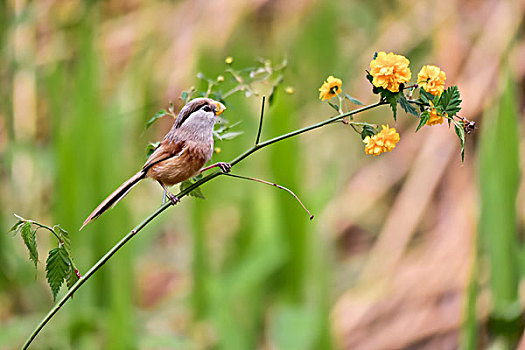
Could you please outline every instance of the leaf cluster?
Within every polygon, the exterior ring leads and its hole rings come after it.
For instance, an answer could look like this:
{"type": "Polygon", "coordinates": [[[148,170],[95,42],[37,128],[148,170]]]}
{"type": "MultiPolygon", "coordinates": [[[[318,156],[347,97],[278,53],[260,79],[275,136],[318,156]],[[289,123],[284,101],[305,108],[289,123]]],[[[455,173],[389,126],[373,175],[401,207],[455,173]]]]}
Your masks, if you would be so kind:
{"type": "Polygon", "coordinates": [[[447,121],[449,125],[454,124],[455,132],[460,141],[461,147],[461,159],[464,160],[465,134],[464,126],[462,121],[459,121],[454,118],[461,109],[460,105],[462,101],[459,90],[458,90],[457,86],[452,86],[445,89],[441,95],[434,96],[421,88],[419,99],[415,102],[419,104],[421,112],[420,122],[416,130],[417,132],[430,119],[430,109],[435,108],[437,114],[443,116],[447,121]]]}
{"type": "Polygon", "coordinates": [[[78,281],[77,269],[72,258],[70,237],[68,231],[57,225],[51,227],[32,220],[25,219],[15,214],[17,221],[9,231],[20,235],[29,253],[29,259],[34,265],[36,270],[39,260],[39,255],[37,245],[36,235],[38,229],[42,228],[52,233],[58,241],[58,246],[49,251],[45,266],[46,274],[46,279],[51,289],[55,301],[62,284],[66,283],[69,289],[78,281]]]}

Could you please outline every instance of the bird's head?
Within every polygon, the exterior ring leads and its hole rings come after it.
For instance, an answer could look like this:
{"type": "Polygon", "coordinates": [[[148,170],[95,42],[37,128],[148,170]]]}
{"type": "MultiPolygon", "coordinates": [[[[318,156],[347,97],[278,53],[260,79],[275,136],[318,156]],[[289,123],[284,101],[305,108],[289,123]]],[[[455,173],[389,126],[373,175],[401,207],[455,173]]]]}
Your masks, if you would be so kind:
{"type": "Polygon", "coordinates": [[[208,98],[197,98],[188,102],[180,111],[175,121],[175,127],[179,128],[186,125],[202,125],[215,124],[216,116],[220,115],[226,108],[223,104],[212,99],[208,98]]]}

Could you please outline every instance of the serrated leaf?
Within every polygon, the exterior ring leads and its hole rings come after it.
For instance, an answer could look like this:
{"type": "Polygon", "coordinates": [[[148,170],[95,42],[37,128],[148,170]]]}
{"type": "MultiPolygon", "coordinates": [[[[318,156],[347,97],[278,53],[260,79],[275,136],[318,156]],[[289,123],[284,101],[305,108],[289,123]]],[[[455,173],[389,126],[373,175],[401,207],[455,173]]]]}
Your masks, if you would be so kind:
{"type": "Polygon", "coordinates": [[[461,126],[456,122],[454,122],[455,130],[456,134],[460,140],[461,148],[461,155],[462,163],[464,160],[464,155],[465,137],[465,133],[463,127],[461,126]]]}
{"type": "Polygon", "coordinates": [[[441,94],[441,96],[439,101],[439,105],[443,108],[443,112],[447,113],[451,118],[458,113],[461,109],[460,105],[462,101],[459,91],[456,85],[448,88],[441,94]]]}
{"type": "MultiPolygon", "coordinates": [[[[205,199],[205,197],[202,192],[200,188],[200,187],[197,188],[188,193],[189,196],[198,198],[205,199]]],[[[183,191],[192,185],[194,183],[190,180],[186,180],[181,183],[179,188],[181,192],[182,191],[183,191]]]]}
{"type": "Polygon", "coordinates": [[[29,252],[29,258],[34,264],[36,269],[38,261],[38,254],[36,238],[36,230],[32,230],[30,221],[25,221],[20,228],[20,232],[23,240],[29,252]]]}
{"type": "Polygon", "coordinates": [[[146,122],[145,129],[147,129],[157,120],[165,115],[169,114],[168,113],[165,109],[161,109],[156,113],[146,122]]]}
{"type": "Polygon", "coordinates": [[[348,94],[345,94],[345,98],[346,98],[352,102],[353,103],[357,105],[365,105],[362,102],[353,97],[348,94]]]}
{"type": "Polygon", "coordinates": [[[430,112],[428,111],[424,111],[421,115],[420,117],[420,121],[415,132],[416,132],[420,129],[427,123],[430,118],[430,112]]]}
{"type": "Polygon", "coordinates": [[[400,93],[392,93],[384,89],[382,90],[385,90],[381,92],[381,94],[386,100],[389,104],[391,108],[393,113],[393,117],[396,122],[397,118],[397,103],[400,93]]]}
{"type": "Polygon", "coordinates": [[[426,105],[427,104],[429,103],[429,101],[433,101],[435,96],[429,93],[422,88],[420,88],[420,97],[426,105]]]}
{"type": "Polygon", "coordinates": [[[64,247],[58,247],[50,250],[46,263],[46,276],[47,280],[52,292],[54,301],[55,301],[60,288],[68,276],[69,271],[70,273],[71,266],[67,252],[64,247]]]}
{"type": "Polygon", "coordinates": [[[401,94],[398,100],[400,105],[405,112],[413,115],[417,117],[419,117],[419,113],[418,113],[416,108],[409,103],[406,98],[403,94],[401,94]]]}
{"type": "Polygon", "coordinates": [[[373,136],[376,134],[376,130],[371,126],[367,125],[364,125],[362,130],[361,132],[361,136],[363,140],[368,136],[372,137],[373,136]]]}
{"type": "Polygon", "coordinates": [[[65,248],[68,253],[71,253],[71,243],[69,233],[58,225],[54,225],[53,229],[58,236],[59,236],[62,241],[65,248]]]}
{"type": "Polygon", "coordinates": [[[79,279],[74,268],[73,269],[73,265],[70,260],[70,267],[66,280],[67,285],[68,289],[72,289],[71,288],[78,280],[79,279]]]}

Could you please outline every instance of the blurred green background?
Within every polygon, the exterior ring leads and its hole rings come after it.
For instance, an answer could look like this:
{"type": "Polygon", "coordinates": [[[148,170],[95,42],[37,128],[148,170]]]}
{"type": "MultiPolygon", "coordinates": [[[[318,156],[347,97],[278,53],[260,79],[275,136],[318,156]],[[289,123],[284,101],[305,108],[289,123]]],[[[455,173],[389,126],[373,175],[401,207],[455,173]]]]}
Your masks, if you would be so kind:
{"type": "MultiPolygon", "coordinates": [[[[81,232],[76,231],[93,208],[144,163],[146,144],[161,139],[172,123],[166,117],[144,133],[145,121],[191,85],[198,85],[197,71],[213,77],[225,70],[224,57],[233,56],[235,67],[251,66],[258,57],[289,61],[283,86],[294,87],[294,95],[279,89],[265,119],[264,139],[331,117],[333,110],[318,101],[318,87],[329,74],[342,78],[344,90],[366,103],[376,102],[364,74],[375,51],[392,51],[409,57],[414,78],[422,64],[438,64],[447,74],[447,84],[458,85],[463,97],[463,115],[478,122],[478,130],[467,138],[466,161],[461,164],[457,137],[444,125],[424,128],[414,135],[416,120],[401,113],[395,125],[402,137],[394,152],[375,158],[364,155],[362,140],[347,128],[333,125],[263,149],[235,168],[235,172],[277,182],[296,191],[316,217],[312,222],[287,193],[259,184],[222,177],[203,186],[207,200],[186,198],[147,227],[82,287],[35,340],[33,349],[444,349],[515,349],[522,335],[525,210],[523,115],[525,65],[524,2],[491,0],[387,1],[258,0],[186,1],[111,0],[107,1],[0,0],[0,232],[7,232],[17,214],[48,224],[59,224],[71,232],[74,256],[83,273],[115,243],[160,204],[161,188],[150,181],[138,185],[122,203],[81,232]]],[[[41,264],[36,274],[20,238],[0,233],[0,349],[17,349],[53,304],[41,264]]],[[[228,161],[251,145],[255,135],[261,99],[235,95],[225,116],[232,122],[242,121],[243,136],[216,144],[222,151],[213,160],[228,161]]],[[[361,120],[394,125],[387,107],[357,116],[361,120]]],[[[41,263],[56,241],[41,230],[38,234],[41,263]]]]}

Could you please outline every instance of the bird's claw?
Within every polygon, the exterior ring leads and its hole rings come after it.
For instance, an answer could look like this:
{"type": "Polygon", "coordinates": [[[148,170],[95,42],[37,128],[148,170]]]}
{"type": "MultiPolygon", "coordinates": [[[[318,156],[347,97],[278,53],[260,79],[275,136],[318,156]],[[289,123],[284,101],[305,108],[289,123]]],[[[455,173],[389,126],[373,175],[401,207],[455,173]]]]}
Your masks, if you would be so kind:
{"type": "Polygon", "coordinates": [[[219,162],[218,165],[218,166],[224,174],[225,173],[229,173],[231,170],[231,164],[223,162],[219,162]]]}
{"type": "Polygon", "coordinates": [[[169,198],[172,205],[176,205],[176,204],[181,201],[180,200],[178,197],[173,194],[169,192],[166,193],[168,197],[169,198]]]}

